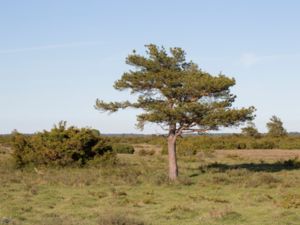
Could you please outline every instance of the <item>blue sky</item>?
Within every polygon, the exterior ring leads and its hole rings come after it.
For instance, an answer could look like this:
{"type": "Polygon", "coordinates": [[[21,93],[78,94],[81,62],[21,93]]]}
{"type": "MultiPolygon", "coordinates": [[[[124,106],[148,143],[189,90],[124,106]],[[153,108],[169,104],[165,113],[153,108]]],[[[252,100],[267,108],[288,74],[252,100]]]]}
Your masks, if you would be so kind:
{"type": "MultiPolygon", "coordinates": [[[[238,96],[235,107],[254,105],[257,109],[255,122],[260,131],[266,132],[265,124],[273,114],[280,117],[288,131],[300,131],[300,109],[297,99],[300,95],[300,32],[299,28],[300,16],[300,1],[253,1],[189,0],[185,1],[173,0],[160,1],[116,0],[108,1],[54,0],[36,1],[30,0],[22,1],[0,1],[0,133],[8,133],[15,129],[27,133],[50,128],[60,120],[66,120],[71,124],[82,127],[88,126],[96,128],[105,133],[124,133],[139,132],[134,125],[137,111],[129,110],[110,115],[99,113],[93,108],[96,98],[107,100],[124,100],[128,98],[128,93],[115,91],[111,85],[129,68],[125,63],[126,55],[135,49],[140,53],[144,53],[144,45],[150,43],[171,47],[178,46],[186,50],[188,58],[199,64],[201,68],[213,74],[223,73],[237,79],[237,85],[231,90],[238,96]]],[[[160,133],[160,129],[153,125],[148,125],[143,133],[160,133]]]]}

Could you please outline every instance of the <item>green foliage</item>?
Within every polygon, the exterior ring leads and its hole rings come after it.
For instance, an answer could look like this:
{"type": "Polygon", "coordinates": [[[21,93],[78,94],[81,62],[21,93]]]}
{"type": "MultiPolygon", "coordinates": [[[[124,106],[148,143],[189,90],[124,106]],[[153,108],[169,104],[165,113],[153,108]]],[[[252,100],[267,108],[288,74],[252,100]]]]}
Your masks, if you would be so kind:
{"type": "Polygon", "coordinates": [[[248,126],[243,128],[242,129],[242,134],[246,136],[257,138],[261,137],[261,135],[258,131],[254,123],[252,122],[248,122],[248,126]]]}
{"type": "MultiPolygon", "coordinates": [[[[200,135],[198,136],[187,136],[183,138],[179,138],[177,142],[177,148],[179,156],[187,156],[196,154],[199,152],[204,152],[222,149],[226,150],[227,149],[276,149],[274,148],[283,149],[300,149],[300,136],[289,136],[282,138],[274,138],[267,135],[256,138],[243,135],[225,135],[221,136],[205,135],[200,135]]],[[[118,137],[111,137],[111,142],[122,142],[132,144],[136,144],[147,143],[147,144],[160,147],[162,154],[167,154],[167,148],[164,136],[126,136],[122,137],[120,136],[118,137]]]]}
{"type": "Polygon", "coordinates": [[[272,116],[270,120],[271,121],[267,123],[268,133],[269,136],[274,137],[282,137],[287,136],[287,132],[283,126],[283,122],[276,116],[272,116]]]}
{"type": "Polygon", "coordinates": [[[130,90],[132,94],[139,94],[137,102],[115,102],[105,103],[104,101],[97,99],[95,107],[101,111],[115,112],[129,107],[141,109],[145,111],[137,117],[138,123],[138,127],[142,129],[146,122],[157,123],[168,128],[172,125],[178,135],[185,131],[189,132],[193,131],[218,129],[219,126],[229,126],[238,125],[242,122],[254,119],[253,118],[254,107],[238,109],[232,108],[232,104],[237,96],[230,93],[230,88],[235,85],[235,80],[222,74],[215,76],[201,70],[195,63],[186,60],[184,51],[180,48],[170,48],[169,54],[163,46],[162,48],[152,44],[146,46],[147,50],[147,56],[138,55],[135,51],[127,57],[126,63],[136,69],[124,73],[120,80],[116,81],[114,87],[118,90],[130,90]]]}
{"type": "Polygon", "coordinates": [[[133,146],[129,144],[119,143],[115,144],[112,145],[113,149],[114,152],[124,154],[133,154],[134,152],[135,151],[133,146]]]}
{"type": "Polygon", "coordinates": [[[89,160],[94,158],[94,157],[103,155],[108,152],[112,151],[112,147],[108,144],[107,140],[96,134],[93,130],[86,128],[66,127],[66,122],[60,122],[59,124],[49,131],[40,132],[30,136],[28,136],[15,132],[12,137],[12,140],[14,151],[13,155],[18,166],[23,166],[29,164],[39,165],[41,164],[46,165],[50,164],[64,166],[74,164],[83,165],[89,160]]]}

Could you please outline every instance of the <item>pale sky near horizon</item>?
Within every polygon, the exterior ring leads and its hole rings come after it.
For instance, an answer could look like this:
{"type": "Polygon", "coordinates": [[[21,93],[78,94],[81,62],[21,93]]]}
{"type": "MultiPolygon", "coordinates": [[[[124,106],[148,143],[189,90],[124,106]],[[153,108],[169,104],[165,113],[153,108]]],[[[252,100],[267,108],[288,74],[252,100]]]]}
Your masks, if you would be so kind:
{"type": "MultiPolygon", "coordinates": [[[[255,122],[261,133],[266,131],[265,124],[273,114],[282,119],[288,131],[300,131],[300,108],[297,100],[300,95],[300,13],[300,1],[292,0],[282,1],[276,0],[254,1],[188,0],[144,1],[140,0],[116,1],[44,0],[0,1],[0,133],[10,133],[14,128],[21,132],[30,133],[49,128],[61,120],[66,120],[71,125],[97,128],[103,133],[161,133],[160,128],[152,125],[147,126],[143,132],[135,129],[135,118],[137,111],[132,110],[119,112],[111,115],[100,113],[93,108],[96,98],[107,100],[124,100],[128,98],[128,92],[119,92],[113,89],[112,85],[129,67],[125,63],[126,55],[136,49],[138,53],[144,54],[144,45],[151,43],[163,45],[167,48],[177,46],[186,50],[188,59],[192,60],[204,70],[213,74],[221,73],[236,78],[237,84],[231,91],[237,95],[236,107],[255,105],[257,109],[255,122]]],[[[237,130],[220,129],[223,132],[237,130]]]]}

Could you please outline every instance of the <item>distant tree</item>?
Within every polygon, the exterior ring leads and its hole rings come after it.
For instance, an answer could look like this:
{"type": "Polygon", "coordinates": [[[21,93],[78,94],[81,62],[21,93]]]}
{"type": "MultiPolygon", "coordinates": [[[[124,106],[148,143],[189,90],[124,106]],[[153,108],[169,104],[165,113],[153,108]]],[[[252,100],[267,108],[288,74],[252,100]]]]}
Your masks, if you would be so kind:
{"type": "Polygon", "coordinates": [[[257,138],[261,136],[261,135],[253,122],[248,122],[247,126],[243,128],[242,129],[242,134],[246,136],[257,138]]]}
{"type": "Polygon", "coordinates": [[[287,135],[287,131],[286,130],[283,126],[283,123],[280,118],[274,115],[275,116],[272,116],[270,120],[267,124],[268,131],[268,135],[272,137],[282,137],[287,135]]]}
{"type": "Polygon", "coordinates": [[[230,94],[230,87],[235,86],[235,80],[224,75],[213,76],[210,74],[199,69],[197,65],[191,61],[187,61],[185,57],[185,52],[180,48],[170,48],[169,54],[164,48],[152,44],[146,45],[147,51],[147,56],[139,55],[135,51],[127,56],[126,63],[135,68],[124,73],[120,80],[115,81],[114,88],[120,91],[130,89],[132,94],[138,94],[138,98],[136,102],[128,102],[130,101],[105,103],[97,98],[95,108],[101,111],[115,112],[129,107],[142,109],[143,113],[139,114],[137,117],[138,122],[137,127],[143,129],[146,122],[156,123],[168,131],[168,136],[167,140],[168,146],[169,172],[169,178],[174,181],[178,175],[178,169],[176,155],[176,139],[184,132],[204,132],[210,130],[217,130],[220,126],[227,127],[238,125],[242,122],[248,121],[253,119],[254,107],[244,108],[240,109],[232,108],[232,104],[237,96],[230,94]]]}

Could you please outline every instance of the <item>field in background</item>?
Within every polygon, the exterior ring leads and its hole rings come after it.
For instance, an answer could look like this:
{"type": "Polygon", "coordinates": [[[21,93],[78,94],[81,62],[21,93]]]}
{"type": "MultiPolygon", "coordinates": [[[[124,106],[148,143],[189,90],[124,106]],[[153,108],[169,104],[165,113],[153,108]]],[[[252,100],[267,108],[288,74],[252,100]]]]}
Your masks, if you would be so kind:
{"type": "Polygon", "coordinates": [[[0,224],[51,225],[55,224],[68,225],[95,225],[126,224],[135,225],[139,224],[168,225],[209,225],[226,224],[268,225],[299,224],[300,218],[300,163],[294,156],[299,155],[298,151],[280,150],[231,150],[199,153],[192,156],[179,156],[180,180],[176,183],[169,183],[167,177],[167,159],[165,155],[161,155],[157,146],[152,149],[151,145],[140,143],[137,151],[154,152],[150,154],[118,154],[119,162],[115,165],[98,165],[92,164],[82,168],[27,168],[23,170],[14,170],[8,149],[1,148],[0,155],[0,224]]]}

